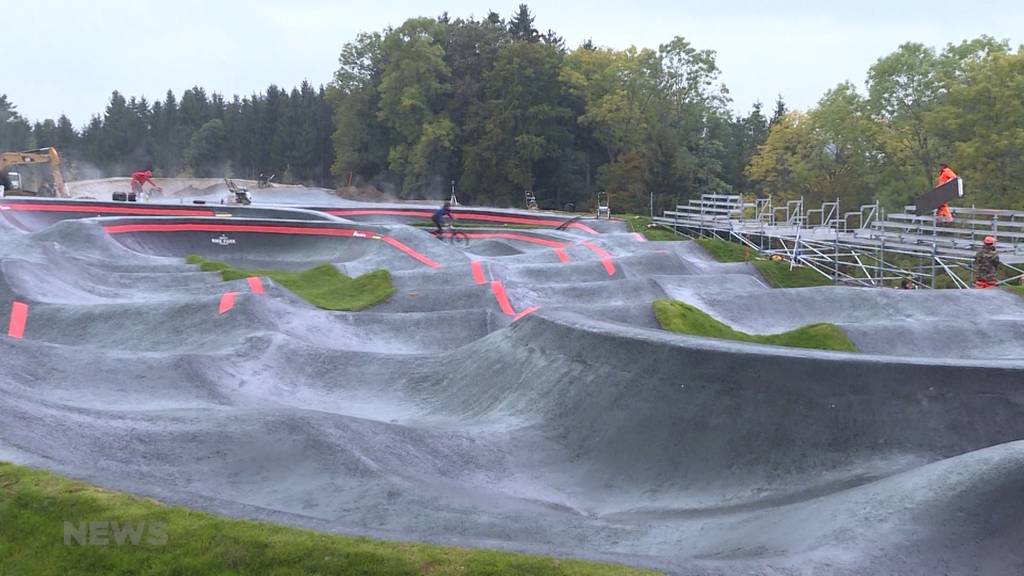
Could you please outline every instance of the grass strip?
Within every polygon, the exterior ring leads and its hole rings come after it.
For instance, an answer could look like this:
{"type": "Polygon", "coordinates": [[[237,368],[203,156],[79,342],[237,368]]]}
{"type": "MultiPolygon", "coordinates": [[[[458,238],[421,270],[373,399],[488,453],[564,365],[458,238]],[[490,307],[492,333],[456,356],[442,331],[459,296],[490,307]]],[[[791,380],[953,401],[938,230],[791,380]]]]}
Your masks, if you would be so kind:
{"type": "Polygon", "coordinates": [[[824,276],[812,268],[803,266],[796,266],[791,269],[788,261],[773,262],[769,260],[756,260],[752,263],[769,284],[775,288],[794,288],[833,285],[832,280],[824,276]]]}
{"type": "Polygon", "coordinates": [[[712,237],[697,238],[696,241],[719,262],[740,262],[749,261],[773,288],[793,288],[832,285],[832,281],[813,269],[805,266],[796,266],[790,269],[790,263],[784,260],[776,262],[759,257],[752,259],[749,248],[740,244],[712,237]]]}
{"type": "Polygon", "coordinates": [[[703,237],[695,239],[697,243],[714,257],[718,262],[743,262],[751,260],[751,252],[749,248],[740,244],[723,240],[715,237],[703,237]]]}
{"type": "Polygon", "coordinates": [[[389,298],[394,292],[389,272],[383,269],[370,272],[353,279],[341,273],[332,265],[326,263],[301,271],[292,271],[239,268],[222,262],[205,259],[199,256],[192,255],[187,257],[186,262],[200,266],[200,270],[220,272],[222,279],[226,281],[242,279],[252,276],[267,277],[317,307],[329,310],[346,311],[355,311],[367,309],[389,298]]]}
{"type": "Polygon", "coordinates": [[[186,575],[265,574],[278,576],[321,575],[403,576],[458,576],[471,574],[576,576],[636,575],[653,573],[619,566],[487,550],[476,550],[326,534],[259,522],[229,519],[98,488],[50,473],[0,462],[0,574],[53,575],[132,574],[136,575],[177,574],[186,575]]]}
{"type": "Polygon", "coordinates": [[[842,330],[833,324],[827,323],[816,323],[778,334],[762,335],[754,335],[734,330],[693,306],[679,301],[667,299],[659,299],[652,304],[656,318],[663,329],[679,333],[706,337],[791,347],[856,352],[856,348],[842,330]]]}
{"type": "Polygon", "coordinates": [[[673,230],[659,225],[652,224],[650,217],[635,215],[627,215],[625,219],[631,232],[640,233],[649,241],[677,241],[686,240],[687,238],[674,232],[673,230]]]}

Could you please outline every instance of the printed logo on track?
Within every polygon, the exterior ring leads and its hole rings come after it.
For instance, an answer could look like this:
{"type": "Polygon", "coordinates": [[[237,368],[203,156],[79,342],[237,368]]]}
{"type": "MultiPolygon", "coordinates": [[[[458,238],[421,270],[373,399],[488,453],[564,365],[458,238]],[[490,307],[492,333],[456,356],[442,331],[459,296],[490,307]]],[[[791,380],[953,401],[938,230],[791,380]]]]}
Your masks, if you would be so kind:
{"type": "Polygon", "coordinates": [[[212,243],[222,246],[226,246],[236,244],[236,239],[231,238],[224,234],[221,234],[219,237],[210,239],[212,243]]]}

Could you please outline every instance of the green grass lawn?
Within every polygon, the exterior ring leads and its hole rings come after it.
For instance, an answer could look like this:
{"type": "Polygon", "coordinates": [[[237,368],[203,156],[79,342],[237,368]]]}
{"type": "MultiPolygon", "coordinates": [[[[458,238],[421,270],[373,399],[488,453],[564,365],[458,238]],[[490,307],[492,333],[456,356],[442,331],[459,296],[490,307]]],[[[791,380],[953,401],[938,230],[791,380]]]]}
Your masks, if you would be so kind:
{"type": "Polygon", "coordinates": [[[767,335],[753,335],[737,331],[716,320],[697,308],[679,301],[667,299],[658,299],[653,304],[654,313],[662,328],[674,332],[699,336],[792,347],[847,351],[858,351],[842,330],[830,323],[819,323],[805,326],[783,333],[767,335]]]}
{"type": "Polygon", "coordinates": [[[769,260],[756,260],[752,263],[773,288],[790,288],[833,285],[832,281],[809,267],[797,266],[790,270],[790,265],[788,261],[773,262],[769,260]]]}
{"type": "Polygon", "coordinates": [[[652,574],[626,567],[485,550],[475,550],[331,535],[257,522],[228,519],[94,487],[45,472],[0,462],[0,574],[5,575],[218,575],[429,575],[434,576],[479,574],[498,575],[583,575],[652,574]],[[111,529],[109,534],[79,532],[66,538],[66,522],[73,531],[83,530],[83,522],[100,523],[120,531],[130,526],[138,532],[135,544],[122,532],[119,545],[111,529]]]}
{"type": "Polygon", "coordinates": [[[243,279],[252,276],[268,277],[317,307],[330,310],[349,311],[357,311],[369,308],[389,298],[394,292],[389,272],[385,270],[376,270],[355,278],[348,277],[329,264],[323,264],[301,271],[292,271],[249,269],[238,268],[222,262],[207,260],[201,257],[193,255],[187,257],[187,263],[196,264],[204,271],[218,271],[225,281],[243,279]]]}
{"type": "Polygon", "coordinates": [[[831,285],[832,281],[814,270],[803,266],[797,266],[790,270],[789,261],[774,262],[760,257],[754,257],[757,253],[740,244],[711,237],[695,240],[719,262],[738,262],[749,261],[773,288],[790,288],[831,285]]]}
{"type": "MultiPolygon", "coordinates": [[[[751,260],[751,250],[746,246],[712,237],[697,238],[696,242],[714,257],[718,262],[742,262],[751,260]]],[[[753,254],[758,254],[754,250],[753,254]]]]}
{"type": "Polygon", "coordinates": [[[638,215],[626,215],[625,219],[631,232],[641,233],[648,241],[675,241],[686,240],[686,237],[678,234],[669,228],[652,224],[649,217],[638,215]]]}

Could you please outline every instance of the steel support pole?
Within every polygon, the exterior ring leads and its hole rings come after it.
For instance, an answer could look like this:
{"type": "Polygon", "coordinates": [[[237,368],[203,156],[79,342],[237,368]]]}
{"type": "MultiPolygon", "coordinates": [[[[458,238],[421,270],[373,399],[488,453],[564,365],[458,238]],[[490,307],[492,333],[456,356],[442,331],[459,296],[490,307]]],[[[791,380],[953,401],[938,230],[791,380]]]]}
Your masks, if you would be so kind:
{"type": "Polygon", "coordinates": [[[878,266],[879,266],[879,274],[878,285],[884,287],[885,259],[885,238],[883,235],[880,239],[878,266]]]}
{"type": "Polygon", "coordinates": [[[838,284],[839,269],[839,239],[838,228],[834,233],[834,259],[833,282],[834,285],[838,284]]]}

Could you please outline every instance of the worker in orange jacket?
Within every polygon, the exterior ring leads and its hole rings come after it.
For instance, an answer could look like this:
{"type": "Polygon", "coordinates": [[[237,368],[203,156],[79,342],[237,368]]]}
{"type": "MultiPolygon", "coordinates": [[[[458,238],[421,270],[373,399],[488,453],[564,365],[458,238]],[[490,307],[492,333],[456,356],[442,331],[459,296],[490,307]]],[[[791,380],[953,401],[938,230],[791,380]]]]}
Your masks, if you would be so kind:
{"type": "Polygon", "coordinates": [[[144,184],[148,183],[157,191],[162,191],[162,188],[155,183],[152,179],[152,172],[149,170],[145,170],[132,173],[130,181],[131,192],[142,195],[144,184]]]}
{"type": "MultiPolygon", "coordinates": [[[[946,183],[957,178],[957,174],[945,163],[941,163],[939,172],[936,183],[936,187],[946,183]]],[[[954,221],[950,211],[947,203],[942,203],[936,210],[936,218],[945,223],[950,223],[954,221]]]]}

